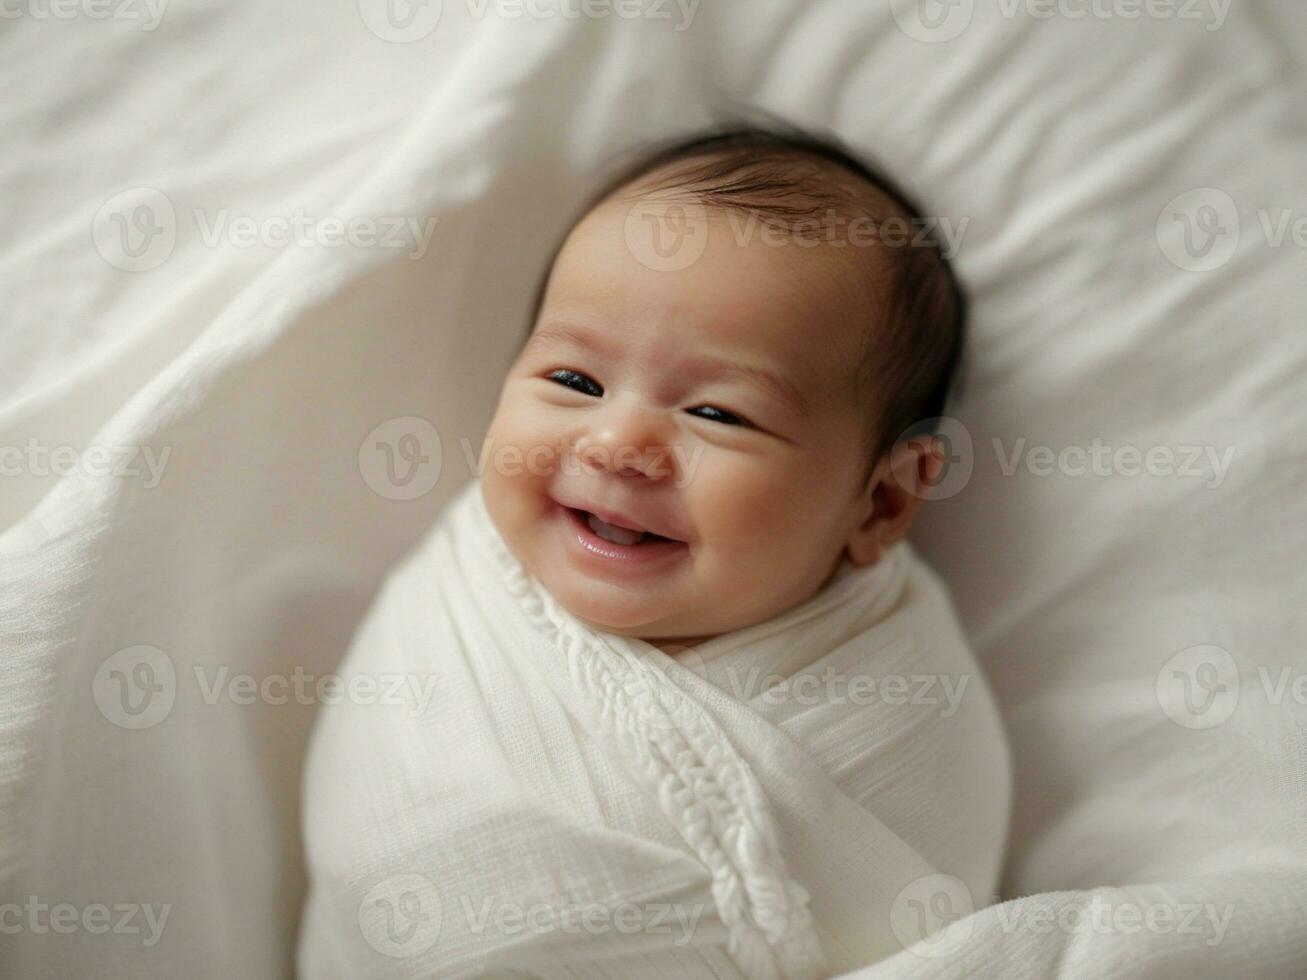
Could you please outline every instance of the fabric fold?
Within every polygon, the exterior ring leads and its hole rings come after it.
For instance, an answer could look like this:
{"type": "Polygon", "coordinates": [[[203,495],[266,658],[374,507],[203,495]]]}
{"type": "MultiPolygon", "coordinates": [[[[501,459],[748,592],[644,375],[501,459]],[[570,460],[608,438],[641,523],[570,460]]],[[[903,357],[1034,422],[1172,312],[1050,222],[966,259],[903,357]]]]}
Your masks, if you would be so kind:
{"type": "Polygon", "coordinates": [[[957,873],[983,905],[993,892],[1005,837],[1010,776],[997,715],[942,595],[906,543],[870,569],[844,565],[820,594],[764,623],[715,638],[673,658],[645,641],[597,630],[567,611],[523,569],[498,535],[474,480],[455,498],[425,540],[389,578],[346,658],[344,676],[400,671],[434,678],[435,696],[422,712],[365,712],[345,704],[325,709],[311,745],[305,785],[305,832],[312,884],[299,949],[304,976],[471,976],[509,968],[546,976],[662,977],[694,972],[781,980],[822,977],[883,959],[918,937],[904,934],[894,905],[914,882],[957,873]],[[833,697],[829,688],[800,703],[793,681],[837,665],[839,675],[880,680],[880,663],[896,665],[907,647],[938,672],[953,671],[971,681],[960,709],[916,735],[984,761],[984,799],[964,780],[955,787],[919,771],[915,786],[857,800],[805,749],[803,733],[838,730],[847,738],[841,760],[855,775],[888,751],[909,755],[913,741],[877,740],[878,728],[895,727],[895,709],[926,707],[833,697]],[[413,912],[440,920],[430,943],[395,948],[382,913],[398,906],[397,887],[413,912]],[[477,928],[468,909],[494,904],[553,909],[539,929],[477,928]],[[977,858],[959,863],[911,840],[910,828],[961,812],[944,835],[977,858]],[[623,912],[640,925],[627,931],[570,928],[561,911],[567,903],[591,906],[591,920],[623,912]],[[749,671],[754,659],[768,666],[766,690],[749,671]],[[694,924],[678,936],[657,930],[668,921],[694,924]],[[876,816],[886,808],[900,830],[876,816]]]}

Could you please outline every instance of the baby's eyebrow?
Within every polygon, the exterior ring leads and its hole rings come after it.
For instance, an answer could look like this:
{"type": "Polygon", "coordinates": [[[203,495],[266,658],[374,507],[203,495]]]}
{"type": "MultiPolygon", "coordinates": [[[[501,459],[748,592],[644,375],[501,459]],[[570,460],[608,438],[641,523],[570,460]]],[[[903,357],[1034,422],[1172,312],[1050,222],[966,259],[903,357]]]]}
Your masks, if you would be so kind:
{"type": "MultiPolygon", "coordinates": [[[[750,383],[790,406],[798,415],[806,417],[809,413],[809,405],[801,391],[782,375],[761,367],[713,356],[700,356],[683,361],[687,373],[700,380],[715,379],[739,379],[750,383]]],[[[533,347],[572,345],[611,354],[616,346],[604,332],[574,323],[559,321],[553,321],[537,329],[529,340],[533,347]]]]}
{"type": "Polygon", "coordinates": [[[598,349],[611,354],[613,346],[603,332],[565,321],[553,321],[535,330],[529,338],[529,343],[532,347],[549,346],[563,346],[569,344],[584,348],[589,347],[598,349]]]}
{"type": "Polygon", "coordinates": [[[809,413],[809,406],[801,391],[781,375],[760,367],[714,357],[699,357],[687,363],[687,370],[703,379],[730,379],[737,378],[752,384],[785,403],[799,415],[806,417],[809,413]]]}

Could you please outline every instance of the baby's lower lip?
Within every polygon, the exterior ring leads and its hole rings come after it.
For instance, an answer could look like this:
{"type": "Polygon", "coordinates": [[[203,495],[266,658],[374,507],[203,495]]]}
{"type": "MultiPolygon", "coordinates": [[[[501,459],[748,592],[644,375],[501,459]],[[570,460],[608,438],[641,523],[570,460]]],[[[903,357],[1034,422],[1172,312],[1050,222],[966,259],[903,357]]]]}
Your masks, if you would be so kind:
{"type": "Polygon", "coordinates": [[[688,547],[684,542],[667,539],[646,540],[630,545],[619,544],[602,538],[589,527],[586,512],[558,504],[565,531],[570,540],[571,550],[583,560],[598,567],[614,570],[634,570],[647,571],[673,563],[688,553],[688,547]]]}

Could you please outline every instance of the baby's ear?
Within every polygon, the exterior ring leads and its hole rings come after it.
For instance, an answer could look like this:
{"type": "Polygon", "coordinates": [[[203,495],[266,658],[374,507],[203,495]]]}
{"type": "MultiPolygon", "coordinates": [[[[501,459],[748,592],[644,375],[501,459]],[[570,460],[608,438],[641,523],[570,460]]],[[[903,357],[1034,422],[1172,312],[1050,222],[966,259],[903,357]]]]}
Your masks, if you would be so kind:
{"type": "Polygon", "coordinates": [[[945,455],[941,442],[932,435],[921,435],[898,443],[878,461],[868,482],[865,493],[871,498],[871,512],[855,531],[845,549],[849,559],[857,567],[871,564],[878,560],[888,548],[906,535],[917,513],[917,509],[941,476],[945,455]]]}

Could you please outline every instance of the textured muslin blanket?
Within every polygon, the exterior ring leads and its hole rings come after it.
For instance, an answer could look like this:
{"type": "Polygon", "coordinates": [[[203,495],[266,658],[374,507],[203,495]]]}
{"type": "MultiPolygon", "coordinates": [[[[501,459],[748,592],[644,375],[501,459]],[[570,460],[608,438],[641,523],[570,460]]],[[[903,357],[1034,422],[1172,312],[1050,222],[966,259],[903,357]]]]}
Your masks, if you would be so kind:
{"type": "Polygon", "coordinates": [[[927,902],[915,892],[947,875],[963,903],[986,904],[995,893],[1008,822],[1010,761],[993,703],[937,579],[904,542],[874,566],[858,569],[845,561],[821,593],[775,617],[671,656],[644,641],[596,631],[564,610],[512,556],[485,511],[478,481],[462,489],[419,547],[392,573],[358,633],[342,669],[342,683],[408,692],[390,703],[358,698],[324,708],[309,749],[304,812],[311,887],[298,953],[303,977],[512,975],[514,969],[541,976],[821,977],[876,961],[967,910],[927,902]]]}

